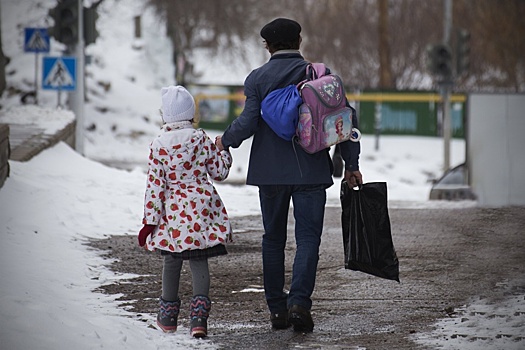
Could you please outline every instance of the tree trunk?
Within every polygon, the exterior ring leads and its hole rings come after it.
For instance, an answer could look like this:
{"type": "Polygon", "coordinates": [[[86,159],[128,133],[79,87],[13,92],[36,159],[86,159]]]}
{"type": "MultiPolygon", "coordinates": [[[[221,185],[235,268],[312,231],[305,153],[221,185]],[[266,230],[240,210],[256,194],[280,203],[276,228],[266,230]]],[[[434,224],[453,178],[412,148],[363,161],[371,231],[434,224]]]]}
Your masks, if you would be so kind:
{"type": "Polygon", "coordinates": [[[390,43],[388,23],[388,0],[378,0],[379,16],[379,21],[378,25],[379,29],[379,56],[380,70],[379,75],[380,79],[379,83],[379,87],[384,89],[395,88],[395,85],[392,76],[391,64],[390,43]]]}

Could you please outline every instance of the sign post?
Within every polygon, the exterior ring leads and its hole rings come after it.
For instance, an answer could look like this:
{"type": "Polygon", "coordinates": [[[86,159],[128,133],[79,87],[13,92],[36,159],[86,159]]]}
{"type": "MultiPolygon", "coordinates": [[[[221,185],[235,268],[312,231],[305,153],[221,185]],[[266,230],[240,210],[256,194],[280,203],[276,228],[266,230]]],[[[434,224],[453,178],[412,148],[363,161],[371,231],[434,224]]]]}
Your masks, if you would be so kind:
{"type": "Polygon", "coordinates": [[[77,7],[78,9],[77,22],[78,34],[77,41],[73,51],[77,59],[77,65],[76,65],[78,81],[77,82],[77,90],[72,94],[71,104],[70,104],[76,115],[76,121],[75,146],[76,151],[82,155],[84,155],[84,60],[85,56],[84,47],[84,9],[82,5],[83,1],[81,0],[76,0],[78,3],[77,7]]]}
{"type": "Polygon", "coordinates": [[[35,104],[38,104],[38,84],[37,86],[38,78],[38,53],[42,52],[47,54],[50,50],[50,39],[46,28],[25,28],[24,45],[24,52],[31,52],[35,53],[35,78],[34,82],[35,86],[35,104]]]}

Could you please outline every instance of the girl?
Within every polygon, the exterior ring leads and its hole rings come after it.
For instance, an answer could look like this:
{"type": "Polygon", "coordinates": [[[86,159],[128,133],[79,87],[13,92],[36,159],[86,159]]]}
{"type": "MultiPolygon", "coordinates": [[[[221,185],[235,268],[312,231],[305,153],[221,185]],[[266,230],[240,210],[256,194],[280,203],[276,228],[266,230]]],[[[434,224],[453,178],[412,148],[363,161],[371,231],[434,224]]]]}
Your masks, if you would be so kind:
{"type": "Polygon", "coordinates": [[[227,254],[225,243],[231,240],[231,229],[226,210],[222,201],[207,175],[218,181],[223,180],[228,176],[232,161],[229,151],[219,151],[213,142],[202,129],[194,129],[192,125],[195,109],[195,102],[190,93],[182,86],[170,86],[161,89],[162,101],[161,112],[164,124],[161,133],[150,145],[149,165],[144,205],[143,227],[138,234],[139,245],[151,251],[160,250],[163,256],[162,295],[159,302],[160,308],[157,318],[157,324],[164,332],[174,332],[177,328],[177,320],[181,303],[179,296],[179,281],[183,260],[189,260],[192,277],[193,297],[190,303],[190,330],[192,337],[207,337],[207,321],[211,305],[209,294],[210,281],[207,258],[227,254]]]}

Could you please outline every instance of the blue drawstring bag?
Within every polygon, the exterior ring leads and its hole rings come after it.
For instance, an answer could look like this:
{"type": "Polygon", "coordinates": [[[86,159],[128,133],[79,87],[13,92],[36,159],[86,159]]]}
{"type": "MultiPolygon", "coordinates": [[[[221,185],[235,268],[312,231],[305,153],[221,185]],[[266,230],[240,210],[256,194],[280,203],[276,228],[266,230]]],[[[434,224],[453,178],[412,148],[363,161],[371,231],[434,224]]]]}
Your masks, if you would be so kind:
{"type": "Polygon", "coordinates": [[[261,103],[261,113],[262,117],[274,132],[280,137],[287,141],[291,141],[295,135],[299,117],[299,107],[302,103],[302,99],[297,89],[296,85],[289,85],[289,86],[275,90],[269,93],[261,103]]]}

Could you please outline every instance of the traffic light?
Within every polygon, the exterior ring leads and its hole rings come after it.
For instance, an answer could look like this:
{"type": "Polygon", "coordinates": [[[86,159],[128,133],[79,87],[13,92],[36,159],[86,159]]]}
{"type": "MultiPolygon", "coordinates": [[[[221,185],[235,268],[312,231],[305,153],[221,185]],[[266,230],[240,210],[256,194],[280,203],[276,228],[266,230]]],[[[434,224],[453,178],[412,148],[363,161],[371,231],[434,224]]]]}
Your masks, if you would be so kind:
{"type": "Polygon", "coordinates": [[[95,42],[99,34],[96,28],[96,22],[98,18],[97,6],[92,6],[89,8],[83,7],[83,13],[84,45],[88,45],[95,42]]]}
{"type": "Polygon", "coordinates": [[[428,67],[431,73],[437,75],[447,78],[452,75],[452,56],[450,48],[444,44],[436,44],[430,46],[427,48],[428,60],[428,67]]]}
{"type": "Polygon", "coordinates": [[[63,44],[70,45],[77,43],[78,39],[78,16],[79,12],[78,5],[78,0],[58,0],[56,7],[50,10],[49,11],[49,15],[53,18],[55,23],[53,27],[49,29],[50,35],[63,44]]]}
{"type": "Polygon", "coordinates": [[[456,60],[456,71],[458,76],[459,76],[468,71],[470,66],[470,33],[464,29],[460,29],[457,34],[456,60]]]}

